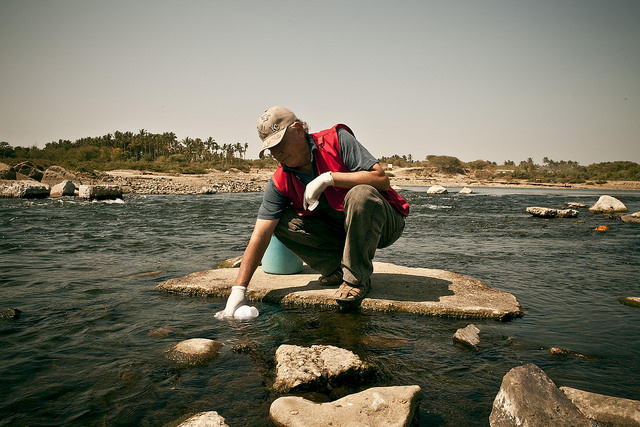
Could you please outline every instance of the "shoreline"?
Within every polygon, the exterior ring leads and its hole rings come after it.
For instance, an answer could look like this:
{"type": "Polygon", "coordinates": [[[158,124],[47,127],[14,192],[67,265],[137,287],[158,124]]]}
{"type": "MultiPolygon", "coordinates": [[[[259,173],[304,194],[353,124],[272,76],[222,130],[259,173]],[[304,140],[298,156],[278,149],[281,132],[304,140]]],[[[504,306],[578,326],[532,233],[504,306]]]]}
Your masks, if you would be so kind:
{"type": "MultiPolygon", "coordinates": [[[[233,168],[225,172],[213,170],[205,174],[182,174],[119,169],[105,172],[95,178],[81,179],[83,184],[104,185],[119,185],[125,193],[142,194],[200,194],[262,192],[273,173],[273,169],[253,169],[247,173],[233,168]]],[[[590,183],[570,184],[548,183],[532,183],[525,180],[512,180],[508,181],[476,179],[466,175],[431,174],[430,176],[420,176],[415,170],[408,169],[395,169],[389,172],[391,185],[395,188],[412,187],[427,187],[435,185],[458,188],[467,187],[472,188],[533,188],[562,189],[586,189],[607,191],[614,190],[625,190],[640,191],[640,181],[610,181],[604,184],[590,183]]]]}

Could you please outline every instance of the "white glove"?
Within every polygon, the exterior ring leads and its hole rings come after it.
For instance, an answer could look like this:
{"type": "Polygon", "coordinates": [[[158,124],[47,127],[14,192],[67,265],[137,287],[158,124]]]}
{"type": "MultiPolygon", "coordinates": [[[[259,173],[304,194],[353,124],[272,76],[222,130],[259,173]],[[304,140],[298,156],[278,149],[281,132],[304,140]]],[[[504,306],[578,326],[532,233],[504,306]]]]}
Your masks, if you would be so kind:
{"type": "Polygon", "coordinates": [[[327,187],[334,185],[334,181],[332,175],[331,177],[331,172],[325,172],[314,179],[307,185],[305,190],[303,202],[303,208],[312,211],[317,207],[319,203],[319,199],[321,195],[327,187]]]}
{"type": "Polygon", "coordinates": [[[224,312],[224,317],[233,317],[236,311],[239,307],[247,304],[245,296],[247,287],[243,286],[232,286],[232,290],[227,302],[224,312]]]}

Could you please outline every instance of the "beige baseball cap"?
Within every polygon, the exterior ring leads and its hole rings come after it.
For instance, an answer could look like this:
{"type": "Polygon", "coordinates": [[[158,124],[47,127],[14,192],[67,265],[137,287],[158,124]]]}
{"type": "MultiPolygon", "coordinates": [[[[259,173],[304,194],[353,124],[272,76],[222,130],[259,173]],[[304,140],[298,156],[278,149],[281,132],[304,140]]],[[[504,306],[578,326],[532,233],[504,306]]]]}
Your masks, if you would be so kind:
{"type": "Polygon", "coordinates": [[[299,119],[292,111],[282,106],[276,105],[266,110],[260,117],[257,122],[257,128],[258,134],[263,143],[259,155],[261,159],[264,155],[264,151],[273,147],[280,143],[288,127],[299,119]]]}

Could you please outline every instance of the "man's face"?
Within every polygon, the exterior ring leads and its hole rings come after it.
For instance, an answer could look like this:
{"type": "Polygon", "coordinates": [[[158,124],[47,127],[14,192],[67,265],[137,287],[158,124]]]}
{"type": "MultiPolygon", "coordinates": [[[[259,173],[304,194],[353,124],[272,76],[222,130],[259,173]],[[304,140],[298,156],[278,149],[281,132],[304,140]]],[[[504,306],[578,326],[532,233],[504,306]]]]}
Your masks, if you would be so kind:
{"type": "Polygon", "coordinates": [[[297,124],[288,128],[279,144],[271,148],[270,151],[274,158],[279,162],[293,168],[299,168],[309,165],[310,161],[309,148],[305,138],[304,132],[297,124]]]}

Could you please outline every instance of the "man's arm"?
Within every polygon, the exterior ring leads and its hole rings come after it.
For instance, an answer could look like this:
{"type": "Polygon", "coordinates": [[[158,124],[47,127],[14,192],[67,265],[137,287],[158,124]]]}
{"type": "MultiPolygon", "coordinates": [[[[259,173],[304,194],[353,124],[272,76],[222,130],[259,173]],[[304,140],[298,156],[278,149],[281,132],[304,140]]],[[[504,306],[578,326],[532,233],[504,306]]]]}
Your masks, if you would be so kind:
{"type": "Polygon", "coordinates": [[[246,304],[246,289],[269,244],[272,235],[279,220],[269,220],[257,219],[252,235],[243,256],[240,268],[225,307],[224,314],[225,317],[233,317],[236,310],[241,306],[246,304]]]}
{"type": "Polygon", "coordinates": [[[361,184],[368,184],[380,191],[385,191],[389,189],[390,185],[389,179],[378,163],[375,163],[370,169],[365,171],[343,172],[331,172],[335,187],[347,188],[348,189],[361,184]]]}
{"type": "Polygon", "coordinates": [[[257,219],[249,242],[245,250],[237,277],[233,286],[246,286],[248,285],[268,246],[271,238],[279,220],[271,220],[257,219]]]}

